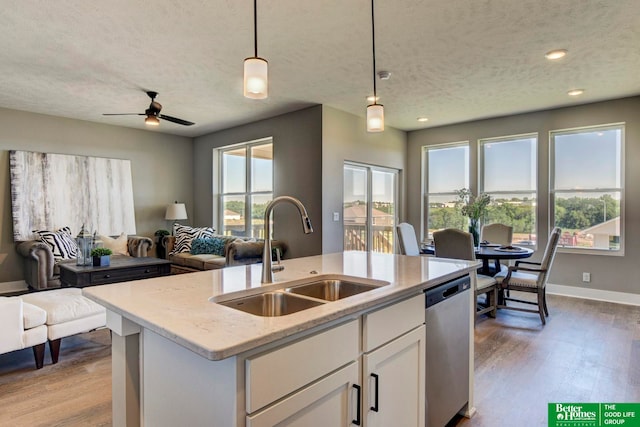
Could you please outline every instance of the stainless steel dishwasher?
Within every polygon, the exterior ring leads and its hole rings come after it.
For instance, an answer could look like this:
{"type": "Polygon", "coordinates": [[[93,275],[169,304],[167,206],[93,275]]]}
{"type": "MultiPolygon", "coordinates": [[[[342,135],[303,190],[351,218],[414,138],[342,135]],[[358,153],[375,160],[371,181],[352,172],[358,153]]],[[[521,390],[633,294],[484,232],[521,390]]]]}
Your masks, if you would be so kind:
{"type": "Polygon", "coordinates": [[[470,278],[468,275],[450,281],[425,291],[426,317],[426,427],[443,427],[460,411],[467,405],[469,394],[469,363],[470,323],[470,278]]]}

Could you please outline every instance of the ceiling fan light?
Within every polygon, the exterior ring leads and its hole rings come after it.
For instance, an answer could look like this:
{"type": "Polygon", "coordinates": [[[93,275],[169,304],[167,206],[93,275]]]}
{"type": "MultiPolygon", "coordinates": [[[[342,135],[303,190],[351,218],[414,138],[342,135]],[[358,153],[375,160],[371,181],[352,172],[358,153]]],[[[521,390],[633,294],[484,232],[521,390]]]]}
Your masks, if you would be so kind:
{"type": "Polygon", "coordinates": [[[158,119],[158,118],[153,115],[148,115],[145,119],[145,125],[158,126],[160,123],[158,119]]]}
{"type": "Polygon", "coordinates": [[[244,62],[244,96],[251,99],[264,99],[268,97],[268,62],[262,58],[256,57],[246,58],[244,62]]]}
{"type": "Polygon", "coordinates": [[[367,106],[367,132],[380,132],[384,131],[384,110],[383,105],[379,104],[374,104],[367,106]]]}

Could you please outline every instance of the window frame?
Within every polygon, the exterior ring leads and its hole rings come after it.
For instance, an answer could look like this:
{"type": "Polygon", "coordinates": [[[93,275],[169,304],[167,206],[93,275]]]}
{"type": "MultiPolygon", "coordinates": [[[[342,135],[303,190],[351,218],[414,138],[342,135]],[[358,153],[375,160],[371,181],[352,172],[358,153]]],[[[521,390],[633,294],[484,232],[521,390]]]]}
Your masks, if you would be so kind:
{"type": "MultiPolygon", "coordinates": [[[[275,154],[273,155],[272,162],[271,191],[252,191],[252,162],[251,149],[256,146],[266,145],[271,144],[273,154],[274,148],[273,137],[265,137],[250,141],[221,147],[215,149],[218,160],[217,188],[218,190],[217,205],[218,219],[217,224],[221,234],[225,234],[224,221],[224,198],[229,196],[244,197],[245,204],[244,209],[245,233],[246,237],[260,237],[258,236],[252,236],[252,221],[251,214],[252,208],[251,201],[254,196],[265,195],[271,195],[272,200],[275,193],[275,154]],[[245,192],[224,192],[224,153],[228,151],[234,151],[244,147],[245,153],[245,192]]],[[[273,225],[271,229],[273,233],[273,225]]]]}
{"type": "Polygon", "coordinates": [[[600,248],[587,248],[558,246],[558,252],[566,253],[590,255],[617,256],[625,256],[625,201],[626,197],[625,192],[625,171],[626,157],[625,153],[626,137],[626,122],[613,123],[549,130],[549,226],[551,230],[555,225],[555,196],[557,192],[564,193],[578,192],[585,193],[595,193],[620,192],[621,196],[620,201],[620,248],[616,250],[600,248]],[[558,191],[555,187],[555,167],[556,163],[555,152],[555,135],[565,135],[586,132],[592,132],[596,130],[611,130],[620,128],[621,134],[620,161],[620,188],[613,188],[563,189],[558,191]]]}
{"type": "MultiPolygon", "coordinates": [[[[540,221],[538,213],[538,209],[540,193],[539,184],[540,173],[539,166],[539,132],[530,132],[528,133],[516,134],[496,137],[482,138],[478,138],[478,194],[485,193],[485,178],[484,174],[485,168],[485,155],[483,145],[490,143],[497,143],[522,139],[526,139],[530,138],[534,139],[534,151],[535,155],[533,169],[536,173],[534,182],[535,186],[533,192],[535,196],[536,204],[533,210],[535,226],[532,231],[536,237],[534,245],[518,243],[519,246],[525,246],[537,250],[540,239],[540,221]]],[[[514,191],[500,191],[486,192],[494,198],[493,195],[505,195],[524,194],[529,195],[533,191],[514,191]]]]}
{"type": "Polygon", "coordinates": [[[461,141],[447,143],[428,145],[422,146],[422,160],[421,183],[422,187],[421,208],[421,240],[426,242],[433,239],[429,235],[429,196],[445,196],[450,195],[457,200],[457,196],[455,192],[434,193],[429,193],[429,151],[433,150],[466,147],[468,159],[466,165],[466,186],[463,188],[470,188],[471,184],[471,144],[469,140],[461,141]]]}

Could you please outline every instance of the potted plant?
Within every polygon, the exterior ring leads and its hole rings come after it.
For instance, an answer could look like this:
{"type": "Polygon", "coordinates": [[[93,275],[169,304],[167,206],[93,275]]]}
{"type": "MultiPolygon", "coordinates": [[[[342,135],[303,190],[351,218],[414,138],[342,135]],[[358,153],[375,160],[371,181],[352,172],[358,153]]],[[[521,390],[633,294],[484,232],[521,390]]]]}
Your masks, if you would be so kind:
{"type": "Polygon", "coordinates": [[[490,195],[484,193],[477,196],[477,197],[473,195],[470,189],[464,188],[456,191],[458,199],[456,205],[461,208],[461,213],[465,216],[469,217],[469,231],[473,236],[475,246],[479,246],[480,220],[486,215],[487,208],[491,201],[490,195]]]}
{"type": "Polygon", "coordinates": [[[156,237],[156,251],[158,258],[166,259],[166,249],[164,245],[164,237],[170,234],[171,233],[167,230],[163,229],[158,229],[154,234],[156,237]]]}
{"type": "Polygon", "coordinates": [[[110,266],[110,255],[112,254],[112,250],[107,248],[100,247],[92,249],[91,254],[93,261],[93,267],[102,266],[110,266]]]}

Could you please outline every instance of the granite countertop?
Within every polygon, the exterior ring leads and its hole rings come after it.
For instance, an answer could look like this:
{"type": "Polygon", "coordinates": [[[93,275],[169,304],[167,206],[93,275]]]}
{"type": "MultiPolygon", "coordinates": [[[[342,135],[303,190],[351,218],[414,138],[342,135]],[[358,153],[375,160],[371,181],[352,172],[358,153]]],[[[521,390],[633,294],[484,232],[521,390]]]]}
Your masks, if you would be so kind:
{"type": "Polygon", "coordinates": [[[361,252],[345,252],[287,260],[283,261],[284,270],[274,274],[274,284],[260,285],[262,264],[231,267],[214,270],[83,288],[84,295],[137,324],[181,345],[210,360],[221,360],[271,342],[405,296],[409,296],[474,270],[480,263],[476,261],[448,260],[429,257],[417,257],[361,252]],[[248,293],[257,293],[267,288],[280,289],[288,282],[316,277],[320,275],[343,275],[359,278],[386,281],[389,285],[350,297],[280,317],[263,317],[250,314],[209,301],[213,297],[228,299],[248,293]]]}

